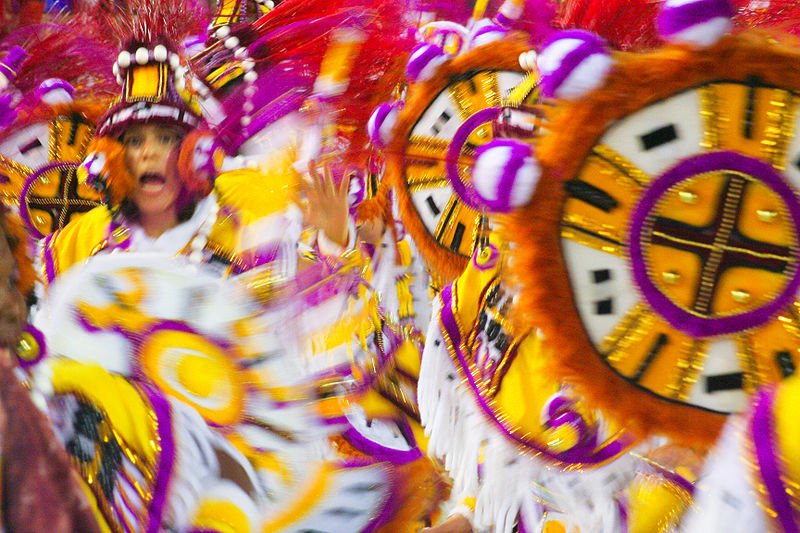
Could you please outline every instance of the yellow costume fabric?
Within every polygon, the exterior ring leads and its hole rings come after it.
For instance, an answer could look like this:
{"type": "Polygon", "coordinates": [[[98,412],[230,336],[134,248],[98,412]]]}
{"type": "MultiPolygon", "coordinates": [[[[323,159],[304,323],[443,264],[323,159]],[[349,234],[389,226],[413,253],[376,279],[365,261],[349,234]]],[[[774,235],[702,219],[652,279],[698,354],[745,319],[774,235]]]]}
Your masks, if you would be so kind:
{"type": "MultiPolygon", "coordinates": [[[[264,180],[264,176],[256,170],[237,170],[218,176],[215,187],[220,213],[209,237],[206,249],[219,258],[242,270],[247,267],[241,253],[241,229],[258,218],[286,206],[289,199],[288,192],[275,196],[276,190],[271,188],[266,194],[259,186],[264,180]]],[[[124,240],[127,236],[124,231],[110,231],[111,213],[107,207],[100,206],[88,212],[79,219],[56,231],[45,239],[42,252],[42,267],[41,278],[48,284],[71,267],[124,240]]]]}

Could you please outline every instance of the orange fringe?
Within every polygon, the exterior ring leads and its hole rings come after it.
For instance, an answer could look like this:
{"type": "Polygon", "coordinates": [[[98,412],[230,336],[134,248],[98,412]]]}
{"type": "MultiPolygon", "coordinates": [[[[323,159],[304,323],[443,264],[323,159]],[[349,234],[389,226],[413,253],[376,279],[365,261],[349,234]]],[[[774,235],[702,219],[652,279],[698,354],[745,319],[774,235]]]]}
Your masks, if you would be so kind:
{"type": "Polygon", "coordinates": [[[398,479],[394,492],[395,501],[400,505],[390,521],[377,529],[377,533],[393,533],[419,531],[422,527],[437,522],[440,503],[444,501],[449,497],[450,487],[444,476],[435,465],[430,458],[424,456],[414,461],[400,466],[394,466],[395,474],[398,479]]]}
{"type": "MultiPolygon", "coordinates": [[[[392,497],[395,503],[400,503],[388,522],[377,529],[377,533],[392,533],[418,531],[421,527],[437,522],[440,504],[450,497],[450,483],[444,472],[428,457],[424,455],[418,459],[402,465],[385,464],[391,469],[393,478],[392,497]]],[[[358,458],[365,459],[371,457],[356,449],[342,435],[333,435],[329,440],[340,456],[347,458],[358,458]]]]}
{"type": "Polygon", "coordinates": [[[38,277],[34,268],[32,260],[29,254],[29,250],[28,245],[30,237],[27,232],[23,222],[18,216],[13,215],[4,208],[0,209],[0,227],[6,234],[7,239],[18,269],[18,276],[17,287],[21,294],[26,297],[33,291],[34,284],[38,277]]]}
{"type": "Polygon", "coordinates": [[[455,57],[440,67],[435,77],[425,82],[411,86],[405,106],[399,114],[397,123],[392,132],[392,138],[386,150],[386,171],[380,188],[388,186],[396,192],[401,218],[433,275],[437,276],[443,283],[448,283],[460,274],[466,266],[468,259],[441,246],[428,231],[419,218],[404,180],[405,152],[410,133],[419,118],[434,99],[455,77],[469,71],[480,70],[499,70],[522,71],[517,61],[520,54],[530,49],[525,38],[519,35],[513,35],[504,41],[483,46],[462,56],[455,57]]]}
{"type": "Polygon", "coordinates": [[[209,176],[201,173],[195,168],[194,159],[194,151],[196,146],[199,141],[212,135],[210,132],[203,130],[193,130],[187,134],[181,144],[178,154],[177,162],[178,174],[187,192],[193,197],[203,197],[209,194],[213,187],[213,181],[216,176],[209,176]]]}
{"type": "Polygon", "coordinates": [[[107,179],[107,186],[109,190],[111,204],[116,207],[120,205],[124,199],[130,195],[133,190],[134,185],[134,181],[127,167],[125,160],[125,151],[124,146],[121,142],[109,137],[104,136],[97,137],[90,143],[87,153],[96,152],[105,154],[106,162],[104,169],[107,179]]]}
{"type": "Polygon", "coordinates": [[[41,104],[22,112],[13,125],[3,132],[2,138],[6,138],[20,129],[26,127],[32,123],[49,122],[60,116],[70,116],[74,114],[78,114],[85,118],[88,123],[95,126],[108,108],[108,99],[97,100],[81,99],[72,103],[57,105],[52,107],[47,105],[41,104]]]}
{"type": "Polygon", "coordinates": [[[356,222],[361,223],[380,219],[387,220],[389,219],[387,206],[382,201],[380,197],[377,196],[372,198],[364,200],[356,206],[356,222]]]}
{"type": "Polygon", "coordinates": [[[616,63],[603,89],[597,90],[580,102],[560,102],[550,109],[548,132],[541,140],[536,152],[544,170],[535,195],[527,206],[503,219],[503,236],[514,245],[509,269],[523,291],[516,318],[540,327],[551,346],[558,346],[552,370],[556,379],[568,381],[599,408],[638,435],[663,434],[688,445],[709,446],[714,442],[725,420],[724,416],[664,399],[631,384],[610,368],[599,356],[588,338],[577,312],[560,246],[560,217],[565,195],[563,183],[575,176],[596,142],[615,121],[650,104],[692,87],[716,80],[743,81],[751,76],[759,76],[765,84],[800,91],[800,55],[794,42],[778,41],[766,32],[753,30],[725,37],[711,49],[699,51],[673,46],[652,53],[637,55],[618,52],[614,56],[616,63]]]}

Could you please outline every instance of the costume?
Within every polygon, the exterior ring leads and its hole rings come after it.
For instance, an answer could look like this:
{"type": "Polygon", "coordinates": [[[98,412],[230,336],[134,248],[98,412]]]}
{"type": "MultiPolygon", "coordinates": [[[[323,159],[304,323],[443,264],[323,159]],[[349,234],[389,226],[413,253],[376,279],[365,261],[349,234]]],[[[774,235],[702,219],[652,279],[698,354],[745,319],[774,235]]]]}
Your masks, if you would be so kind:
{"type": "MultiPolygon", "coordinates": [[[[205,87],[197,77],[189,82],[175,42],[146,39],[139,35],[112,62],[122,95],[97,122],[97,136],[83,148],[79,184],[97,189],[104,204],[65,224],[53,224],[42,245],[43,279],[51,285],[37,316],[50,353],[41,361],[30,362],[40,400],[48,404],[60,434],[97,502],[98,516],[112,530],[202,529],[271,531],[331,528],[342,531],[403,530],[427,518],[442,490],[424,465],[410,435],[400,435],[401,449],[371,447],[374,435],[356,441],[368,448],[333,458],[326,441],[331,429],[317,424],[325,402],[308,403],[321,391],[333,403],[361,394],[384,368],[398,345],[392,327],[382,316],[374,293],[362,279],[358,254],[321,254],[321,239],[297,253],[302,223],[293,195],[299,174],[289,166],[298,156],[282,157],[256,169],[243,169],[235,154],[279,117],[273,116],[250,129],[250,120],[274,102],[252,100],[256,69],[250,61],[240,73],[250,103],[217,128],[220,136],[189,133],[177,161],[184,187],[195,195],[187,218],[155,239],[148,237],[124,204],[131,188],[119,135],[135,124],[168,124],[184,131],[202,123],[196,96],[188,86],[205,87]],[[290,356],[302,355],[305,365],[283,365],[290,356]],[[330,307],[342,304],[347,312],[330,317],[330,307]],[[242,274],[240,279],[220,283],[219,275],[242,274]],[[296,319],[296,331],[284,328],[288,319],[296,319]],[[413,497],[421,503],[399,505],[413,497]]],[[[180,17],[180,7],[141,2],[133,31],[170,30],[162,24],[180,17]]],[[[223,45],[234,54],[225,68],[240,65],[243,47],[223,45]]],[[[204,105],[226,94],[216,86],[214,95],[199,89],[204,105]]],[[[346,36],[334,41],[333,51],[353,49],[346,36]]],[[[339,94],[334,90],[314,90],[318,98],[339,94]]],[[[207,51],[223,46],[217,37],[209,40],[207,51]]],[[[76,113],[74,99],[63,106],[76,113]]],[[[341,72],[328,81],[339,83],[341,72]]]]}
{"type": "Polygon", "coordinates": [[[2,400],[2,414],[0,418],[0,434],[2,438],[2,469],[3,501],[2,526],[11,530],[36,530],[47,529],[64,532],[79,530],[84,531],[102,531],[96,521],[80,482],[64,450],[54,444],[56,438],[47,419],[35,406],[15,373],[15,367],[9,356],[4,356],[0,365],[2,400]],[[28,505],[32,501],[37,501],[41,505],[28,505]]]}
{"type": "Polygon", "coordinates": [[[584,31],[555,32],[534,52],[519,54],[519,67],[498,51],[514,47],[514,36],[503,36],[505,12],[461,29],[437,26],[408,64],[410,86],[404,102],[376,112],[376,132],[386,132],[389,182],[401,197],[402,214],[426,259],[444,277],[422,361],[420,405],[433,454],[441,455],[467,500],[474,497],[474,527],[498,531],[563,527],[606,531],[672,529],[690,500],[695,472],[681,461],[663,465],[656,459],[670,446],[695,453],[714,443],[728,414],[744,411],[751,393],[794,372],[794,202],[794,78],[783,75],[796,52],[792,39],[743,31],[728,35],[734,8],[726,2],[666,2],[657,21],[660,37],[670,43],[657,51],[632,53],[609,52],[605,40],[584,31]],[[492,222],[499,230],[492,247],[476,219],[482,209],[498,214],[492,222]],[[551,407],[555,384],[568,385],[559,391],[568,414],[551,407]],[[502,84],[519,68],[524,72],[508,88],[502,84]],[[647,509],[648,496],[658,503],[647,509]]]}

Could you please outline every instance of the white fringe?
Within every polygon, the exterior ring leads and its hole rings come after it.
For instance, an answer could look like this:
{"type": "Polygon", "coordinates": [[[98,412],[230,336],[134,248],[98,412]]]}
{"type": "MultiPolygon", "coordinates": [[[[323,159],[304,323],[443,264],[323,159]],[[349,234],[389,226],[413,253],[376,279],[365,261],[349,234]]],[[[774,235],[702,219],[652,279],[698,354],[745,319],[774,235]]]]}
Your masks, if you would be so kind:
{"type": "Polygon", "coordinates": [[[526,455],[485,417],[470,391],[465,388],[447,350],[438,322],[440,303],[438,297],[434,302],[431,324],[428,331],[418,386],[418,399],[422,423],[429,438],[429,454],[443,461],[454,482],[453,492],[458,498],[475,497],[476,508],[471,520],[476,531],[511,532],[518,517],[522,516],[528,530],[541,531],[547,518],[546,511],[560,512],[568,532],[574,527],[593,533],[616,533],[622,530],[615,495],[627,486],[635,473],[634,459],[627,454],[608,465],[593,470],[563,471],[531,455],[526,455]]]}
{"type": "Polygon", "coordinates": [[[745,440],[747,439],[746,420],[741,417],[732,417],[727,424],[715,447],[707,459],[702,473],[698,482],[693,504],[681,524],[679,531],[686,533],[711,533],[715,532],[738,533],[770,531],[770,524],[759,504],[759,499],[753,486],[745,440]]]}

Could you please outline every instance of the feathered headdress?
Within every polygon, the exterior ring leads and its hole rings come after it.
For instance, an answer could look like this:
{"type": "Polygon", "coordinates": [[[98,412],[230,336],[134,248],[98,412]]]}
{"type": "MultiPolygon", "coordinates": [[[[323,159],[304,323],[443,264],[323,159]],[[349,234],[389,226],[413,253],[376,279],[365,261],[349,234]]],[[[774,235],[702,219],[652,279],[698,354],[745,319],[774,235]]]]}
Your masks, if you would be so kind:
{"type": "Polygon", "coordinates": [[[112,68],[122,90],[118,100],[109,110],[102,121],[98,131],[100,135],[116,135],[131,125],[153,122],[165,123],[188,129],[198,126],[201,120],[200,111],[191,87],[191,83],[187,83],[187,67],[181,56],[183,39],[198,32],[201,26],[201,14],[205,12],[198,3],[138,0],[128,4],[126,17],[113,18],[111,23],[122,45],[122,50],[112,68]]]}

